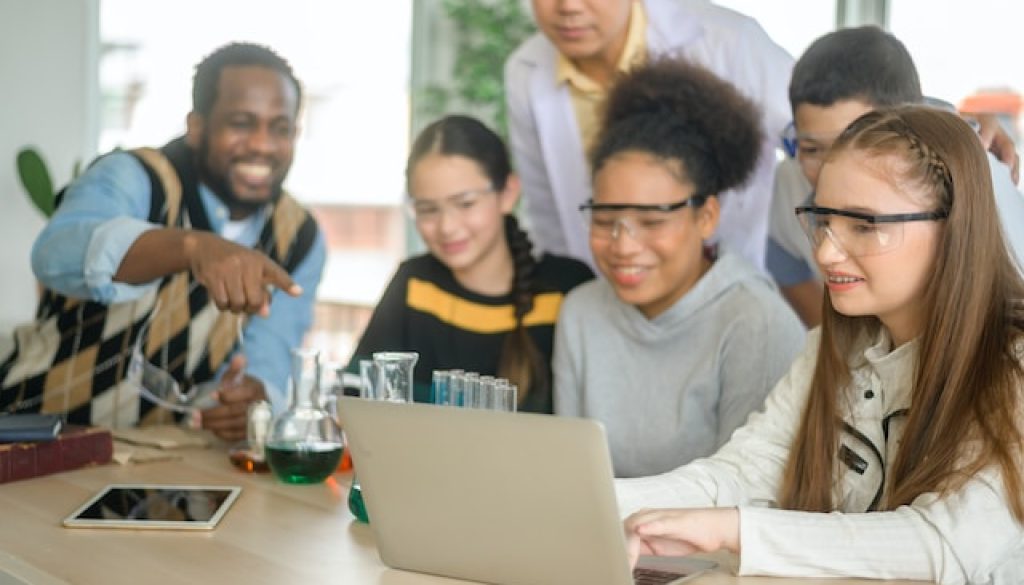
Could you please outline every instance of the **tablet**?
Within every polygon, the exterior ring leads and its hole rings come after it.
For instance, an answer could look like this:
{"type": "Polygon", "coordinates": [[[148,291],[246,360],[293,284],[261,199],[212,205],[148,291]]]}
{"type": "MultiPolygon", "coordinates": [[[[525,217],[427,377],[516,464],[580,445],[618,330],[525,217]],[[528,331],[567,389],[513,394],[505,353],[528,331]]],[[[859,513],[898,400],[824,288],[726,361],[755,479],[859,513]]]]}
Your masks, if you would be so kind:
{"type": "Polygon", "coordinates": [[[147,484],[118,484],[107,486],[64,520],[63,525],[67,527],[196,530],[210,530],[215,527],[239,495],[242,488],[235,486],[157,485],[147,484]]]}

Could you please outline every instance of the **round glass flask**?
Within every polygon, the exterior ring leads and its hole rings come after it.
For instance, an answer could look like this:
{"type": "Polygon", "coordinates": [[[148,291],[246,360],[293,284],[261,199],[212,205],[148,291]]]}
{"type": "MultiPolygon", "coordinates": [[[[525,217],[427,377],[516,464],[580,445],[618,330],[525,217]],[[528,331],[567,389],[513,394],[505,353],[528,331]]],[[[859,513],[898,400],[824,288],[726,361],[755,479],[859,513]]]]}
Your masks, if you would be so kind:
{"type": "Polygon", "coordinates": [[[337,469],[343,449],[341,432],[333,417],[320,407],[319,399],[321,366],[318,351],[305,349],[292,349],[291,396],[288,410],[274,417],[271,422],[265,445],[266,460],[275,476],[287,483],[304,484],[322,482],[337,469]]]}

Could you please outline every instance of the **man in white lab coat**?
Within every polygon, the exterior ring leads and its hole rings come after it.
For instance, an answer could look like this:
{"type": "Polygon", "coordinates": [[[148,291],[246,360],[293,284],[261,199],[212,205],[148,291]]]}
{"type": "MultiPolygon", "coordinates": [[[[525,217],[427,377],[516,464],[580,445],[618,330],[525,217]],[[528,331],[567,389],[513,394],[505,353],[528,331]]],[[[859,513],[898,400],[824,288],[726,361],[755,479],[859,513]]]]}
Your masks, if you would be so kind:
{"type": "Polygon", "coordinates": [[[539,247],[549,252],[573,256],[591,262],[587,230],[578,207],[591,197],[591,175],[586,153],[600,126],[599,109],[616,74],[658,54],[680,56],[693,60],[733,84],[762,108],[764,141],[759,162],[747,185],[722,195],[722,219],[714,239],[763,268],[776,145],[791,116],[787,100],[787,90],[793,60],[753,19],[702,0],[531,0],[540,32],[525,41],[506,61],[505,76],[512,153],[523,184],[528,223],[539,247]]]}

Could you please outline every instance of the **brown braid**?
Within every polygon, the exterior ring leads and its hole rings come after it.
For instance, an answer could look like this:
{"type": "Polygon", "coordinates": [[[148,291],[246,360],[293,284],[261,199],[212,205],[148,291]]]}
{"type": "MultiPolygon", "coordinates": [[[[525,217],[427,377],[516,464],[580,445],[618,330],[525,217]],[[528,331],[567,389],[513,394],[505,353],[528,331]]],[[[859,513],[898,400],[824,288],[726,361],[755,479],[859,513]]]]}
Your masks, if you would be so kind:
{"type": "Polygon", "coordinates": [[[938,154],[920,139],[914,131],[904,123],[895,125],[898,133],[906,139],[912,152],[916,154],[927,170],[925,174],[930,182],[941,187],[940,191],[941,195],[940,199],[943,204],[947,204],[952,194],[952,178],[948,166],[938,154]]]}
{"type": "Polygon", "coordinates": [[[550,383],[548,370],[545,366],[540,352],[524,326],[523,319],[533,309],[535,292],[533,285],[533,278],[536,267],[536,262],[532,255],[532,243],[527,235],[520,227],[514,215],[508,214],[504,219],[506,236],[514,264],[514,271],[512,293],[516,323],[516,328],[506,336],[498,369],[498,375],[508,379],[519,388],[518,401],[521,405],[528,394],[540,392],[542,397],[550,393],[550,383]]]}

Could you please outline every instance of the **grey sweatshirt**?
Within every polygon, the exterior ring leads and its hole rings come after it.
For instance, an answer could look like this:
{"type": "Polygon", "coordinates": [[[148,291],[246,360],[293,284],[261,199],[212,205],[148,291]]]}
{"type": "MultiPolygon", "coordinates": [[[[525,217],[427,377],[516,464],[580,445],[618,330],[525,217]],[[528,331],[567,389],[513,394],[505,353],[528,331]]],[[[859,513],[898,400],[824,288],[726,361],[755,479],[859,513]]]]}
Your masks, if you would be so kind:
{"type": "Polygon", "coordinates": [[[621,302],[604,278],[580,285],[565,298],[558,321],[553,361],[555,414],[594,418],[605,424],[616,477],[647,476],[669,471],[694,459],[713,454],[746,419],[750,412],[760,409],[766,395],[787,370],[804,343],[805,329],[769,280],[741,258],[726,251],[692,289],[666,311],[649,321],[636,307],[621,302]]]}

